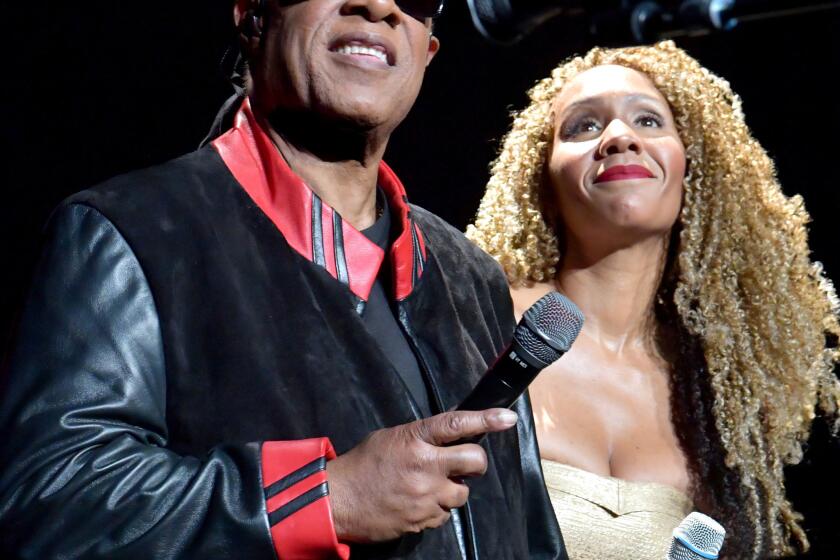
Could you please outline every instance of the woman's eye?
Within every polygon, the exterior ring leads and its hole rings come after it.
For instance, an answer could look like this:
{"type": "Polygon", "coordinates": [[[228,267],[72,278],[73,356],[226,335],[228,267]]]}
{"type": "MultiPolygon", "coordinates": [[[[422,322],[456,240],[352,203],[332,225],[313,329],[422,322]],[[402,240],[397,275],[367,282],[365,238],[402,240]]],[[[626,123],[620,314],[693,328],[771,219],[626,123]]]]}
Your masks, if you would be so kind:
{"type": "Polygon", "coordinates": [[[585,132],[590,131],[595,131],[599,129],[599,126],[597,122],[593,120],[587,120],[580,125],[580,130],[585,132]]]}
{"type": "Polygon", "coordinates": [[[661,118],[655,115],[647,114],[649,115],[642,115],[637,118],[636,122],[639,126],[646,127],[658,128],[662,127],[664,123],[663,123],[661,118]]]}
{"type": "Polygon", "coordinates": [[[579,120],[573,121],[566,126],[563,127],[562,132],[563,137],[567,138],[588,133],[600,131],[600,124],[597,120],[590,118],[585,118],[579,120]]]}

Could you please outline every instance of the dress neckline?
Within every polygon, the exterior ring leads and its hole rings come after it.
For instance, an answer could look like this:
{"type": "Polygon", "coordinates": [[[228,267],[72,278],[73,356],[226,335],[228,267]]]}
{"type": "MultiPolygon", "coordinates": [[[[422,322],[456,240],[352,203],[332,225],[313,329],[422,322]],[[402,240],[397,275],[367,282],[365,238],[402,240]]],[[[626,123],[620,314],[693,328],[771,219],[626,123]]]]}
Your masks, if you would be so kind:
{"type": "Polygon", "coordinates": [[[664,513],[671,513],[678,511],[690,512],[693,508],[693,501],[688,495],[669,485],[657,482],[631,481],[611,476],[604,476],[552,460],[541,459],[546,485],[550,492],[563,492],[591,502],[618,515],[641,511],[660,511],[664,513]]]}

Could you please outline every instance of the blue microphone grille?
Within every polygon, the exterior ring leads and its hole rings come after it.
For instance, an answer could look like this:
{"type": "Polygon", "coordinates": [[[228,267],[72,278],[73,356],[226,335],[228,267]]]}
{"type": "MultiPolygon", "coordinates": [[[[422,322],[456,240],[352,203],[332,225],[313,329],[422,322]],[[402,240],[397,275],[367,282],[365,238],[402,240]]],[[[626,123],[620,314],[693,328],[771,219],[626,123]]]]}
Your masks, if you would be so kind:
{"type": "Polygon", "coordinates": [[[673,532],[673,538],[667,558],[669,560],[712,560],[717,559],[726,533],[725,529],[713,519],[703,514],[696,512],[691,512],[673,532]]]}
{"type": "Polygon", "coordinates": [[[584,319],[583,315],[577,306],[569,299],[554,290],[542,297],[525,312],[514,333],[514,339],[527,351],[547,365],[553,363],[568,350],[580,332],[584,319]]]}

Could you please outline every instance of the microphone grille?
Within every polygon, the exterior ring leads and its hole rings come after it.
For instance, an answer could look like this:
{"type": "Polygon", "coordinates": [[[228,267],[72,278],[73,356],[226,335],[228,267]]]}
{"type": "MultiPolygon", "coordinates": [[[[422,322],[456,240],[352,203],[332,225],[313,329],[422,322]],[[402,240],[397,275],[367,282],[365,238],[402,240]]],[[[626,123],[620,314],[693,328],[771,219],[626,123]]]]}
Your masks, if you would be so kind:
{"type": "Polygon", "coordinates": [[[717,521],[699,512],[691,512],[673,532],[673,540],[667,558],[671,560],[712,560],[717,559],[725,537],[726,531],[717,521]]]}
{"type": "Polygon", "coordinates": [[[491,23],[496,24],[510,17],[511,11],[510,3],[504,2],[500,2],[496,0],[472,0],[470,3],[478,17],[491,23]]]}
{"type": "Polygon", "coordinates": [[[521,346],[536,358],[547,364],[552,363],[568,350],[580,332],[584,319],[583,314],[573,302],[556,291],[552,291],[541,298],[530,307],[524,314],[522,319],[517,326],[514,337],[521,346]]]}

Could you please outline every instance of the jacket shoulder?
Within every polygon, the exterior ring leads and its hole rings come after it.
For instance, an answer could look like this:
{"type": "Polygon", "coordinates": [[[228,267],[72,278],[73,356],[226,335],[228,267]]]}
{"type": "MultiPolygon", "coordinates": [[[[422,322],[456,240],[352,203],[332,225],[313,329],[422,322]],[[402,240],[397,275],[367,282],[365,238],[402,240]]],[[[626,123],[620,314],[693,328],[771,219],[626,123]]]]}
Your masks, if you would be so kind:
{"type": "Polygon", "coordinates": [[[459,305],[466,305],[476,298],[485,312],[485,321],[494,321],[506,331],[514,325],[513,309],[507,280],[501,267],[498,262],[466,238],[464,234],[439,217],[420,207],[411,206],[412,214],[419,225],[427,242],[427,249],[438,263],[440,271],[446,278],[452,294],[459,301],[459,305]]]}
{"type": "Polygon", "coordinates": [[[217,151],[209,145],[198,150],[161,164],[119,175],[69,197],[63,204],[80,203],[95,207],[106,215],[110,214],[109,210],[118,210],[124,208],[140,210],[156,203],[165,201],[166,206],[185,204],[193,205],[199,200],[198,193],[209,185],[233,179],[217,151]]]}
{"type": "Polygon", "coordinates": [[[474,273],[486,275],[488,279],[498,280],[506,286],[506,281],[501,267],[494,259],[465,237],[463,233],[438,216],[423,208],[411,204],[412,215],[420,226],[424,235],[428,240],[434,254],[449,270],[467,269],[474,273]]]}

